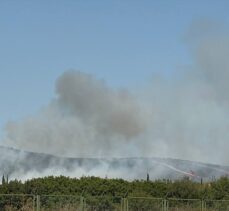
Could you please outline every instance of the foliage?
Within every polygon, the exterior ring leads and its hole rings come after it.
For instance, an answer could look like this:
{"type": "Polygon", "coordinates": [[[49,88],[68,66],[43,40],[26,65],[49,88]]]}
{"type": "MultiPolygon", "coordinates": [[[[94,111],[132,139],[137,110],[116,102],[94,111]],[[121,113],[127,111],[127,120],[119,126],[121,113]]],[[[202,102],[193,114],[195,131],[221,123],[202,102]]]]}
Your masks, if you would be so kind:
{"type": "Polygon", "coordinates": [[[0,194],[23,194],[46,195],[61,195],[106,196],[117,196],[122,197],[127,196],[145,196],[161,198],[175,198],[200,199],[204,198],[213,199],[229,199],[229,177],[223,177],[215,181],[201,184],[202,183],[195,182],[186,178],[182,180],[173,181],[165,180],[160,180],[152,181],[142,180],[126,181],[122,179],[111,179],[95,177],[91,177],[71,178],[63,176],[53,177],[55,176],[48,176],[50,177],[39,178],[28,180],[24,182],[16,180],[10,181],[7,183],[0,184],[0,194]]]}
{"type": "Polygon", "coordinates": [[[203,198],[206,202],[207,207],[213,208],[220,207],[224,210],[228,205],[228,201],[223,202],[215,201],[218,200],[229,200],[229,177],[223,177],[215,181],[207,183],[201,183],[193,181],[187,178],[175,181],[167,180],[158,180],[154,181],[146,180],[142,180],[126,181],[122,179],[105,179],[97,177],[83,177],[79,179],[62,176],[56,177],[51,176],[47,177],[33,179],[23,182],[16,180],[5,182],[0,185],[0,210],[30,210],[34,205],[36,198],[33,197],[36,195],[40,195],[41,210],[72,210],[79,209],[82,205],[81,200],[84,200],[87,210],[119,210],[120,206],[124,206],[124,198],[128,198],[128,203],[131,210],[150,210],[150,208],[154,210],[160,210],[165,199],[169,202],[170,207],[189,210],[189,208],[199,208],[201,205],[201,201],[203,198]],[[20,195],[22,194],[30,194],[28,195],[20,195]]]}

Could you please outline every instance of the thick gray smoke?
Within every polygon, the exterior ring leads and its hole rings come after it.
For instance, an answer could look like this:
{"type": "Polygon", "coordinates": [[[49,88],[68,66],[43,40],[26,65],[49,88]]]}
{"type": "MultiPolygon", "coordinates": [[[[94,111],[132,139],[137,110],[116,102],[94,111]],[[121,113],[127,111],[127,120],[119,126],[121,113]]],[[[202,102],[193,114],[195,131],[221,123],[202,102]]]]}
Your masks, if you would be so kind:
{"type": "Polygon", "coordinates": [[[31,151],[48,153],[65,156],[90,157],[118,156],[128,154],[132,151],[131,146],[136,147],[132,141],[140,136],[143,132],[145,127],[142,112],[137,103],[126,90],[113,90],[107,87],[103,81],[98,80],[92,76],[81,72],[67,71],[56,81],[56,98],[39,114],[26,119],[22,122],[14,123],[9,123],[6,128],[8,134],[6,143],[17,148],[31,151]]]}
{"type": "Polygon", "coordinates": [[[151,156],[172,157],[224,164],[229,165],[228,149],[229,145],[229,85],[228,81],[229,77],[229,35],[226,31],[205,22],[192,25],[187,37],[189,41],[193,64],[178,71],[171,77],[166,78],[161,76],[154,77],[150,84],[138,91],[139,96],[126,90],[119,90],[113,89],[106,85],[104,81],[98,80],[95,76],[75,71],[68,71],[59,77],[56,83],[56,97],[40,113],[19,122],[11,122],[7,124],[6,129],[5,145],[30,151],[47,153],[64,156],[85,157],[108,157],[151,156]]]}

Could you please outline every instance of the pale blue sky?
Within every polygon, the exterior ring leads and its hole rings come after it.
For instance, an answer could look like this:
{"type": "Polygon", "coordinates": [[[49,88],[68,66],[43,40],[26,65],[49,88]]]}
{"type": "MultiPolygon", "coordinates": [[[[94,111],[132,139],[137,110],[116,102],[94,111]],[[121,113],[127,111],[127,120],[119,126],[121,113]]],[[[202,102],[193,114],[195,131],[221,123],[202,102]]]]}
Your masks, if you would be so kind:
{"type": "Polygon", "coordinates": [[[0,0],[0,7],[0,129],[9,120],[18,120],[37,111],[54,97],[54,84],[57,77],[67,69],[75,69],[91,73],[105,80],[108,85],[116,87],[129,87],[133,88],[147,82],[153,72],[160,72],[170,76],[177,66],[191,63],[191,59],[183,39],[185,32],[193,21],[200,19],[206,19],[220,21],[228,23],[229,19],[228,11],[229,7],[229,1],[225,0],[141,0],[112,0],[81,0],[64,0],[60,1],[44,0],[37,1],[29,0],[0,0]]]}

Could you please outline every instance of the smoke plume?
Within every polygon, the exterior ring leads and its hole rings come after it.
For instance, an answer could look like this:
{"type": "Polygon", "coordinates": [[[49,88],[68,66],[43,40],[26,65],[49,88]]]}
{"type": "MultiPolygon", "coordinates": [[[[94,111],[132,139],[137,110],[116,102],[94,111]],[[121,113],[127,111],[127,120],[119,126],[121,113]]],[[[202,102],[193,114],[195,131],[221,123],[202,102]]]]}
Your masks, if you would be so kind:
{"type": "Polygon", "coordinates": [[[6,136],[4,141],[5,145],[29,151],[47,153],[64,156],[81,157],[106,157],[151,156],[172,157],[224,164],[229,165],[228,149],[229,145],[229,85],[228,81],[229,77],[229,33],[218,25],[203,21],[193,24],[186,38],[189,44],[190,54],[193,59],[192,65],[184,67],[180,71],[174,72],[173,76],[165,77],[161,76],[153,77],[152,81],[144,88],[139,88],[137,95],[130,90],[111,88],[103,81],[92,75],[77,71],[67,71],[58,78],[55,85],[56,95],[50,103],[37,114],[17,122],[9,122],[6,126],[6,136]]]}
{"type": "Polygon", "coordinates": [[[113,154],[116,152],[123,152],[124,156],[129,150],[130,145],[134,145],[130,142],[144,132],[144,121],[138,104],[128,91],[122,90],[113,90],[107,86],[103,81],[99,80],[92,76],[81,72],[68,71],[59,77],[56,83],[56,98],[45,108],[37,115],[26,119],[20,123],[12,122],[8,124],[6,128],[8,136],[6,141],[9,145],[20,149],[24,149],[29,151],[51,153],[50,154],[79,157],[91,157],[119,155],[123,153],[113,154]]]}

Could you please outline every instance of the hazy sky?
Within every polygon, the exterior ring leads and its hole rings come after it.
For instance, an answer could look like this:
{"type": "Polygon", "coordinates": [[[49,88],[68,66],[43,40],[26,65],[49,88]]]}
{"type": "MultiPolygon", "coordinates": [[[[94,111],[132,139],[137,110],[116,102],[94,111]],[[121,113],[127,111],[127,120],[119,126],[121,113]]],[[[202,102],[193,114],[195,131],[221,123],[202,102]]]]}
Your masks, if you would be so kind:
{"type": "Polygon", "coordinates": [[[54,97],[54,85],[56,78],[68,69],[74,69],[93,74],[105,80],[111,87],[129,87],[134,88],[147,82],[154,72],[161,72],[169,77],[181,65],[192,63],[185,41],[185,34],[193,21],[205,19],[223,22],[228,24],[229,20],[228,10],[229,6],[229,1],[217,0],[179,0],[135,1],[119,0],[73,1],[69,0],[63,1],[26,1],[0,0],[0,109],[0,129],[9,120],[18,120],[37,111],[54,97]]]}

